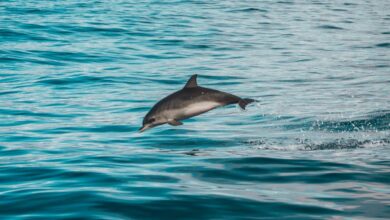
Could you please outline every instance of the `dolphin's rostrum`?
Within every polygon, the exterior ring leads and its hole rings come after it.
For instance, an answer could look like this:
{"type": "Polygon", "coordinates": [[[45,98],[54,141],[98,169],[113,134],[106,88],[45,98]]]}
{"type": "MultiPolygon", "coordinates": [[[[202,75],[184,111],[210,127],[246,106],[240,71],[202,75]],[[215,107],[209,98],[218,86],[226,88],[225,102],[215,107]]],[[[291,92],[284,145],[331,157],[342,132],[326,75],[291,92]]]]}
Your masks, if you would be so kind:
{"type": "Polygon", "coordinates": [[[164,98],[154,105],[144,118],[143,125],[139,130],[141,132],[153,127],[167,123],[173,126],[183,125],[180,121],[206,112],[221,106],[238,103],[241,108],[245,109],[246,105],[254,101],[253,99],[243,99],[237,96],[224,92],[212,89],[202,87],[197,85],[197,75],[195,74],[189,79],[184,88],[164,98]]]}

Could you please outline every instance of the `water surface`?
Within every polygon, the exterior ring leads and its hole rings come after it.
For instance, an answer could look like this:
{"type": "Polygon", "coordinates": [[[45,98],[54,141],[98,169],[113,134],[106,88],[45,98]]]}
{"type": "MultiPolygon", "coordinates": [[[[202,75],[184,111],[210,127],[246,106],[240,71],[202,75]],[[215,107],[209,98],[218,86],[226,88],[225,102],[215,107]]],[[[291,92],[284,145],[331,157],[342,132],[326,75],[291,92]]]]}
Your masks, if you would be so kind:
{"type": "Polygon", "coordinates": [[[28,1],[14,0],[0,2],[0,218],[5,219],[242,219],[384,219],[390,217],[390,74],[390,13],[390,4],[385,1],[187,1],[70,1],[28,1]],[[242,112],[237,106],[224,107],[185,121],[183,127],[161,126],[141,134],[137,132],[143,117],[156,101],[182,87],[190,75],[198,73],[200,85],[259,100],[242,112]]]}

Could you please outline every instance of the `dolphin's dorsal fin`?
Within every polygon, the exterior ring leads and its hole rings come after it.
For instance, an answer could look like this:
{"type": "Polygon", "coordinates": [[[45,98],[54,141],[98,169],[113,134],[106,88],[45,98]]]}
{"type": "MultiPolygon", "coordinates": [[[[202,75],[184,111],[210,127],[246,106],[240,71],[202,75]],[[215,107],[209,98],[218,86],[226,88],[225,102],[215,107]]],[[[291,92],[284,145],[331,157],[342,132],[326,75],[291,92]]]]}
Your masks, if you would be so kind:
{"type": "Polygon", "coordinates": [[[184,87],[185,88],[193,88],[198,86],[197,81],[197,74],[195,74],[191,76],[190,79],[189,79],[184,87]]]}

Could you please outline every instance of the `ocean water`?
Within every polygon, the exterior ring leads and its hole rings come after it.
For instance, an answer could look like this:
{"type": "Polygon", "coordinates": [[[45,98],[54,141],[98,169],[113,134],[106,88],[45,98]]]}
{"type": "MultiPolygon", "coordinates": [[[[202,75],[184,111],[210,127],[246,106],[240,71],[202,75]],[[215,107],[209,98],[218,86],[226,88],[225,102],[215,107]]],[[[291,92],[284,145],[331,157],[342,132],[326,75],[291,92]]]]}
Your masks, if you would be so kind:
{"type": "Polygon", "coordinates": [[[289,1],[204,1],[200,0],[140,1],[55,1],[9,0],[0,2],[0,219],[385,219],[390,217],[390,4],[386,1],[289,1]],[[204,86],[259,100],[242,111],[236,106],[223,107],[185,121],[183,126],[161,126],[143,133],[137,133],[143,117],[156,101],[181,88],[190,76],[199,73],[198,83],[204,86]]]}

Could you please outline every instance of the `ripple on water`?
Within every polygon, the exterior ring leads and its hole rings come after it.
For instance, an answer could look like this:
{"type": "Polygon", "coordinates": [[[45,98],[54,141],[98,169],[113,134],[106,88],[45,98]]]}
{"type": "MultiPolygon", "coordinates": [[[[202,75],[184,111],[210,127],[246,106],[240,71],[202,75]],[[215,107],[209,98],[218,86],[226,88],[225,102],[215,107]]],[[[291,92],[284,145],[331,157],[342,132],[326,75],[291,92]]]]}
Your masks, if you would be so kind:
{"type": "Polygon", "coordinates": [[[0,39],[0,218],[5,219],[288,219],[385,219],[389,216],[390,120],[388,47],[389,23],[386,1],[357,1],[350,2],[328,1],[315,2],[305,1],[170,1],[35,1],[2,1],[0,39]],[[220,108],[185,121],[183,126],[172,127],[167,124],[139,134],[142,118],[157,100],[181,88],[192,74],[199,74],[198,84],[260,101],[242,111],[236,106],[220,108]]]}

